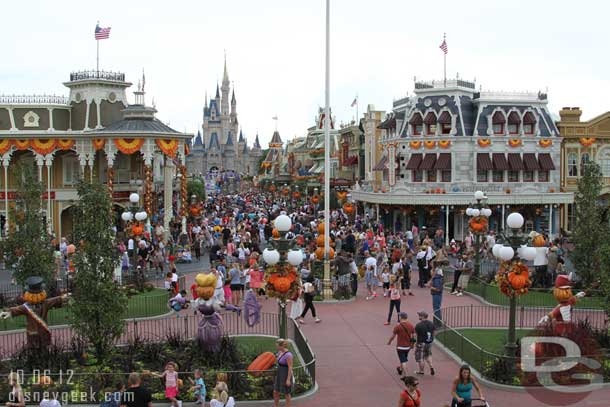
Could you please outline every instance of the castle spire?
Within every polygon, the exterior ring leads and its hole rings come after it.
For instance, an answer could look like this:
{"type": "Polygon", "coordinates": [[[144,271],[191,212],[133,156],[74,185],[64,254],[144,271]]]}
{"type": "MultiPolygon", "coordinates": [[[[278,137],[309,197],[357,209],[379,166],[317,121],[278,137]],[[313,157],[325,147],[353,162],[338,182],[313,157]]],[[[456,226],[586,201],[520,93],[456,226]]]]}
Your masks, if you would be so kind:
{"type": "Polygon", "coordinates": [[[227,66],[226,51],[225,49],[224,60],[224,67],[223,80],[223,84],[227,83],[228,85],[229,81],[227,66]]]}
{"type": "Polygon", "coordinates": [[[220,98],[220,94],[219,85],[217,81],[216,97],[216,99],[219,99],[220,98]]]}

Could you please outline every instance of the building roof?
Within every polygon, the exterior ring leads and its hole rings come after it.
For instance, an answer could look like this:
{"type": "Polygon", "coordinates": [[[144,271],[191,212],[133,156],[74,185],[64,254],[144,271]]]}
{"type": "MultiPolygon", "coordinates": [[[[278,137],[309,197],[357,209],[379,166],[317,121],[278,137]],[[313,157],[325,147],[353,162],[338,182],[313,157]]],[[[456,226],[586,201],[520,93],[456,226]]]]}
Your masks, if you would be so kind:
{"type": "Polygon", "coordinates": [[[217,84],[216,94],[215,98],[218,99],[220,98],[220,94],[218,82],[217,84]]]}
{"type": "Polygon", "coordinates": [[[255,140],[253,147],[258,149],[262,148],[261,147],[259,140],[259,136],[257,132],[255,140]]]}
{"type": "Polygon", "coordinates": [[[243,132],[241,129],[239,135],[239,140],[238,142],[240,143],[245,142],[244,135],[243,137],[243,132]]]}
{"type": "Polygon", "coordinates": [[[168,133],[179,134],[181,133],[166,125],[156,118],[152,117],[153,118],[125,118],[115,122],[100,130],[93,130],[90,132],[101,133],[135,132],[144,133],[168,133]]]}
{"type": "Polygon", "coordinates": [[[216,132],[213,132],[210,138],[209,149],[215,148],[220,149],[220,145],[217,134],[216,132]]]}
{"type": "Polygon", "coordinates": [[[227,141],[226,141],[225,145],[229,146],[233,146],[233,139],[232,134],[233,133],[229,132],[227,137],[227,141]]]}
{"type": "Polygon", "coordinates": [[[276,131],[274,131],[272,138],[270,142],[270,146],[272,144],[283,144],[279,133],[276,129],[276,131]]]}
{"type": "Polygon", "coordinates": [[[200,131],[198,131],[196,136],[195,139],[194,145],[197,146],[203,146],[203,142],[202,140],[200,131]]]}

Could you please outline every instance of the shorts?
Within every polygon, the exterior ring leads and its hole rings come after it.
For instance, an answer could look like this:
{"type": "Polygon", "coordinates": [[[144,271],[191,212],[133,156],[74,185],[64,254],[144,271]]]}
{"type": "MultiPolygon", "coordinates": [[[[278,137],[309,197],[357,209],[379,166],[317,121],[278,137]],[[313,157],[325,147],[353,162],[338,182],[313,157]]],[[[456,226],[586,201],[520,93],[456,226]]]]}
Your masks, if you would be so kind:
{"type": "Polygon", "coordinates": [[[404,278],[404,276],[401,280],[401,289],[404,290],[409,290],[410,288],[410,278],[404,278]]]}
{"type": "Polygon", "coordinates": [[[383,289],[388,290],[390,286],[390,283],[388,282],[383,282],[383,289]]]}
{"type": "Polygon", "coordinates": [[[231,284],[230,287],[232,292],[238,291],[242,291],[243,289],[243,285],[241,284],[231,284]]]}
{"type": "Polygon", "coordinates": [[[416,362],[419,362],[430,357],[431,353],[432,343],[427,343],[421,342],[423,343],[417,343],[416,345],[415,356],[416,362]]]}
{"type": "Polygon", "coordinates": [[[408,355],[410,351],[410,349],[397,349],[397,352],[400,363],[407,363],[408,359],[408,355]]]}
{"type": "Polygon", "coordinates": [[[458,287],[464,289],[466,289],[468,285],[470,277],[470,274],[468,273],[462,273],[459,278],[458,283],[458,287]]]}
{"type": "Polygon", "coordinates": [[[182,310],[183,307],[182,306],[180,303],[174,303],[171,307],[173,310],[178,312],[178,311],[182,310]]]}
{"type": "Polygon", "coordinates": [[[166,399],[167,398],[174,398],[178,395],[178,391],[177,387],[166,387],[165,392],[166,399]]]}

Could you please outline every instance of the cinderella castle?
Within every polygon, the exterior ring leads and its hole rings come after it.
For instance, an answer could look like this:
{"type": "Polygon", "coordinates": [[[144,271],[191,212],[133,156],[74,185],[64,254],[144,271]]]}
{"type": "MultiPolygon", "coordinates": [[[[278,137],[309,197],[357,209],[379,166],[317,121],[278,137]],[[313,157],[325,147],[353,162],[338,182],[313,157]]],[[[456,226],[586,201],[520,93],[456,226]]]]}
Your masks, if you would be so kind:
{"type": "Polygon", "coordinates": [[[225,58],[222,86],[219,88],[217,83],[215,98],[209,100],[206,91],[202,131],[198,131],[186,160],[188,174],[207,174],[212,171],[233,171],[244,176],[255,176],[258,172],[258,164],[262,154],[260,143],[257,135],[253,146],[249,148],[245,137],[240,129],[237,114],[235,91],[231,89],[227,67],[225,58]]]}

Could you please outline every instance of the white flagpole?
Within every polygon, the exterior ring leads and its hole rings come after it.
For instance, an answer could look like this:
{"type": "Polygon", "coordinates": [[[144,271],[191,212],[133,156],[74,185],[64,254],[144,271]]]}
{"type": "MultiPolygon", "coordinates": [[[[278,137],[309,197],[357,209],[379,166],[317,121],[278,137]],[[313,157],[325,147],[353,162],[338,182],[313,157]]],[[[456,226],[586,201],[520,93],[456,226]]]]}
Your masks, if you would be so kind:
{"type": "Polygon", "coordinates": [[[356,123],[360,122],[359,121],[359,97],[357,93],[356,98],[356,123]]]}
{"type": "MultiPolygon", "coordinates": [[[[446,68],[446,58],[447,52],[444,50],[443,49],[444,55],[444,87],[446,88],[447,79],[446,68]]],[[[443,43],[445,44],[446,47],[446,33],[444,33],[444,39],[443,43]]]]}
{"type": "Polygon", "coordinates": [[[330,277],[330,247],[329,242],[330,238],[329,234],[330,200],[330,126],[331,122],[330,111],[330,95],[329,91],[330,85],[330,0],[326,0],[326,45],[325,88],[324,145],[324,239],[324,268],[323,295],[324,299],[332,299],[332,289],[330,277]]]}
{"type": "Polygon", "coordinates": [[[96,67],[96,75],[99,75],[99,40],[96,39],[97,46],[97,50],[96,67]]]}

